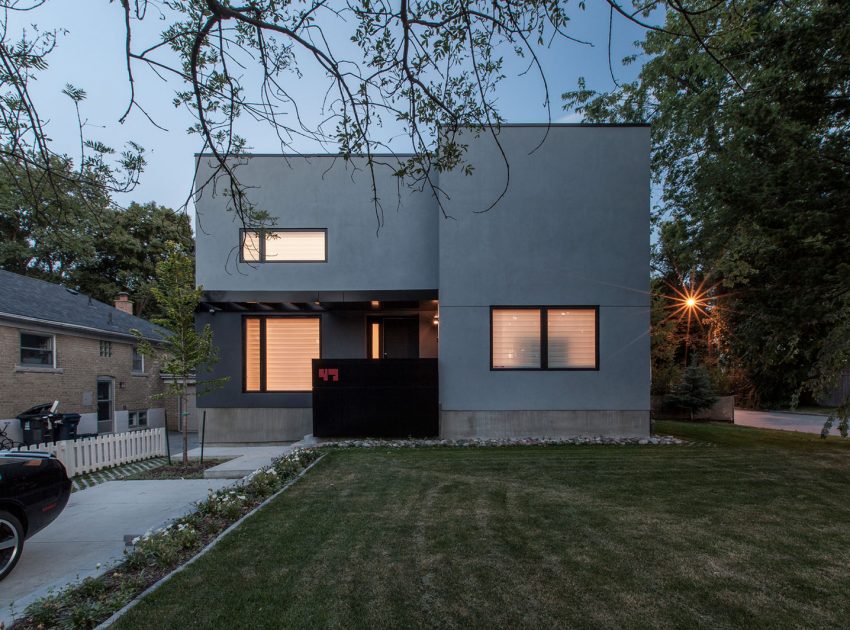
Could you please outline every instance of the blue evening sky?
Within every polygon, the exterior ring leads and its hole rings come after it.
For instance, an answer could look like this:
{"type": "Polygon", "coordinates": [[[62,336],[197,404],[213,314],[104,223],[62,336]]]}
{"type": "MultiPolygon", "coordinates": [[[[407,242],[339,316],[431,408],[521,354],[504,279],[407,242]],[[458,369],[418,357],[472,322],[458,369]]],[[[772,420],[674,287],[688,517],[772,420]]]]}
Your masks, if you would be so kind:
{"type": "MultiPolygon", "coordinates": [[[[40,30],[66,29],[49,59],[49,68],[41,74],[33,90],[42,116],[49,119],[48,134],[55,143],[54,149],[73,156],[79,154],[79,140],[73,103],[60,92],[68,82],[88,92],[81,109],[90,136],[118,149],[132,139],[146,148],[148,164],[139,186],[130,193],[115,196],[117,203],[154,201],[178,209],[190,195],[194,153],[201,149],[200,137],[185,132],[194,121],[187,111],[175,108],[172,103],[174,91],[185,87],[177,81],[165,82],[140,64],[134,67],[137,94],[143,107],[167,132],[156,128],[136,109],[123,125],[118,122],[127,105],[129,92],[125,63],[123,14],[118,3],[101,0],[54,0],[34,11],[10,16],[10,26],[17,31],[35,24],[40,30]]],[[[549,87],[554,121],[579,122],[578,116],[562,111],[560,94],[575,88],[578,78],[584,75],[590,88],[607,91],[613,87],[608,65],[609,9],[603,0],[589,0],[583,12],[575,2],[570,9],[572,20],[568,34],[595,44],[591,47],[559,39],[539,53],[549,87]]],[[[511,50],[504,50],[507,79],[502,82],[498,93],[500,112],[507,122],[545,122],[548,118],[543,104],[544,92],[538,73],[519,76],[528,61],[514,58],[511,50]]],[[[317,121],[327,80],[307,63],[303,77],[286,76],[282,80],[299,101],[302,114],[317,121]]],[[[642,29],[614,15],[612,56],[617,80],[632,80],[640,68],[638,63],[623,68],[618,61],[634,51],[633,42],[643,37],[642,29]]],[[[268,126],[245,119],[237,128],[254,152],[280,152],[280,143],[268,126]]],[[[135,51],[153,43],[166,24],[152,9],[144,21],[135,25],[135,51]]],[[[296,151],[315,152],[334,149],[296,140],[293,147],[296,151]]],[[[329,36],[337,35],[345,45],[348,35],[343,24],[328,24],[329,36]]],[[[391,141],[393,132],[390,127],[379,131],[380,140],[391,141]]],[[[391,146],[403,152],[407,147],[397,139],[391,146]]]]}

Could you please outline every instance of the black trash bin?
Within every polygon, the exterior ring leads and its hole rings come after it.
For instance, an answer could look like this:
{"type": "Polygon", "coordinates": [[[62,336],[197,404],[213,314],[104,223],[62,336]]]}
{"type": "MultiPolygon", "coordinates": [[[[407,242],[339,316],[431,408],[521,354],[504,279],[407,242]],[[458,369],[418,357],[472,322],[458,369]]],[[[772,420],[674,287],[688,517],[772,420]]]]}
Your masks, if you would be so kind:
{"type": "Polygon", "coordinates": [[[17,418],[19,420],[23,436],[23,443],[28,446],[52,440],[51,422],[50,403],[35,406],[18,415],[17,418]]]}
{"type": "Polygon", "coordinates": [[[80,414],[74,413],[65,413],[55,420],[53,424],[53,432],[54,440],[72,440],[77,438],[77,428],[81,418],[80,414]]]}

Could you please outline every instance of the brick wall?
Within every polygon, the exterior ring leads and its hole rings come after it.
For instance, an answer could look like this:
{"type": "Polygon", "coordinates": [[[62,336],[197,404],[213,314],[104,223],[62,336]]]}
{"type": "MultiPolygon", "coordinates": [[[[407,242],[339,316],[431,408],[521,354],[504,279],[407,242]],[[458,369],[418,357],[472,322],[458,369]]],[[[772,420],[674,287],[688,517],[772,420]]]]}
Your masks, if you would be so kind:
{"type": "Polygon", "coordinates": [[[105,337],[71,335],[58,329],[52,330],[41,327],[18,326],[0,321],[0,419],[12,418],[30,406],[59,399],[60,405],[59,412],[96,413],[96,385],[98,377],[108,376],[114,378],[115,411],[155,408],[163,408],[164,401],[150,398],[164,389],[157,364],[146,357],[144,376],[132,373],[132,343],[105,337]],[[20,352],[20,331],[25,331],[55,335],[56,370],[48,372],[22,371],[19,366],[20,352]],[[109,357],[100,357],[100,340],[111,340],[113,354],[109,357]]]}

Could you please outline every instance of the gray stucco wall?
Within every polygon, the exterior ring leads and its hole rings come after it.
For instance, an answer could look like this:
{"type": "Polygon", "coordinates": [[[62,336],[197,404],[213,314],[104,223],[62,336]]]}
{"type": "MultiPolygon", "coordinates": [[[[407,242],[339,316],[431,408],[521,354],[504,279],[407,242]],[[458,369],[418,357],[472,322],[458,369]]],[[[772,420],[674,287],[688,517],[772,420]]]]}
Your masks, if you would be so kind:
{"type": "MultiPolygon", "coordinates": [[[[369,172],[363,158],[355,158],[347,164],[341,158],[330,156],[309,157],[255,156],[243,160],[237,171],[241,183],[248,188],[250,201],[278,218],[275,226],[285,228],[328,228],[328,259],[327,263],[278,263],[256,264],[239,263],[239,222],[234,213],[226,210],[228,198],[223,195],[224,181],[208,184],[200,190],[196,202],[196,255],[197,283],[209,290],[222,291],[281,290],[287,291],[402,290],[437,288],[437,235],[438,211],[429,192],[419,193],[398,185],[398,181],[387,167],[376,166],[378,192],[383,209],[384,224],[379,233],[369,172]]],[[[199,157],[197,181],[203,183],[210,179],[212,158],[199,157]]]]}
{"type": "MultiPolygon", "coordinates": [[[[440,174],[439,186],[449,195],[444,205],[452,220],[442,220],[431,195],[402,189],[399,203],[397,182],[384,170],[379,183],[386,222],[378,237],[367,170],[353,171],[341,159],[329,157],[287,158],[280,156],[253,156],[239,172],[257,206],[279,216],[279,227],[328,228],[328,263],[238,264],[238,223],[225,208],[227,199],[206,188],[198,198],[197,279],[209,291],[300,291],[439,290],[440,325],[437,330],[430,314],[420,314],[420,357],[438,356],[436,332],[439,336],[441,432],[445,437],[544,435],[645,435],[649,426],[649,127],[553,126],[543,146],[537,147],[547,130],[539,126],[508,126],[498,135],[511,167],[507,193],[490,212],[476,214],[494,202],[506,184],[507,168],[494,141],[488,136],[470,140],[468,159],[475,169],[471,177],[458,172],[440,174]],[[490,307],[494,305],[599,306],[599,371],[490,371],[490,307]]],[[[221,312],[214,316],[199,313],[198,324],[212,322],[223,359],[212,376],[229,374],[232,380],[217,392],[198,399],[198,406],[217,410],[222,435],[239,431],[242,418],[252,423],[247,430],[259,440],[265,433],[281,439],[301,431],[311,394],[242,394],[241,314],[221,312]],[[260,410],[282,409],[280,415],[260,410]]],[[[328,358],[358,358],[366,355],[365,314],[326,313],[322,317],[322,356],[328,358]]],[[[199,182],[209,177],[208,158],[200,158],[199,182]]]]}
{"type": "Polygon", "coordinates": [[[443,411],[548,410],[612,410],[645,412],[648,430],[649,390],[649,127],[552,127],[544,144],[535,151],[545,128],[507,127],[498,136],[510,164],[510,183],[504,198],[489,212],[476,214],[490,205],[504,188],[507,170],[493,139],[487,135],[471,141],[468,158],[475,168],[472,177],[456,172],[441,174],[440,184],[450,197],[445,207],[454,220],[440,221],[440,398],[443,411]],[[596,371],[490,371],[490,307],[494,305],[599,305],[600,370],[596,371]]]}

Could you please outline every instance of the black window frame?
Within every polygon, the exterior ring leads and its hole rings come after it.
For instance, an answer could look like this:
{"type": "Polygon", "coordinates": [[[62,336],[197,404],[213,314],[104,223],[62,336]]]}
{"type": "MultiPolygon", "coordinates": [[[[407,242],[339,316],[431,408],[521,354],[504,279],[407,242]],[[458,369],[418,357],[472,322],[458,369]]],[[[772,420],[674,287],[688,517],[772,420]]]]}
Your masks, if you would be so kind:
{"type": "Polygon", "coordinates": [[[239,253],[239,262],[249,264],[264,264],[268,263],[283,264],[289,263],[300,264],[305,264],[313,263],[322,264],[328,262],[328,228],[268,228],[260,229],[240,228],[239,233],[239,241],[238,245],[239,253]],[[265,235],[271,232],[322,232],[324,235],[324,260],[266,260],[266,240],[265,235]],[[259,260],[247,260],[244,256],[244,242],[246,233],[255,233],[260,235],[258,256],[259,260]]]}
{"type": "Polygon", "coordinates": [[[242,361],[242,394],[300,394],[312,392],[312,387],[307,390],[267,390],[266,343],[266,319],[317,319],[319,323],[319,358],[323,358],[323,339],[321,314],[244,314],[242,318],[242,347],[241,351],[242,361]],[[247,390],[247,360],[246,356],[247,338],[247,322],[250,318],[260,320],[260,388],[256,390],[247,390]]]}
{"type": "Polygon", "coordinates": [[[600,335],[599,316],[599,305],[490,305],[490,354],[489,363],[490,371],[498,372],[521,371],[600,371],[599,339],[600,335]],[[571,310],[593,310],[595,318],[594,359],[595,366],[591,367],[548,367],[548,311],[560,309],[571,310]],[[495,367],[493,361],[493,315],[496,310],[535,310],[540,312],[540,329],[539,333],[540,351],[540,367],[495,367]]]}
{"type": "Polygon", "coordinates": [[[21,330],[19,333],[19,365],[29,367],[48,369],[55,369],[57,365],[56,354],[56,335],[49,333],[43,333],[21,330]],[[28,362],[24,361],[23,352],[25,349],[30,351],[49,352],[51,360],[49,364],[28,362]],[[50,339],[50,350],[45,350],[29,346],[24,346],[23,341],[24,335],[48,338],[50,339]]]}

